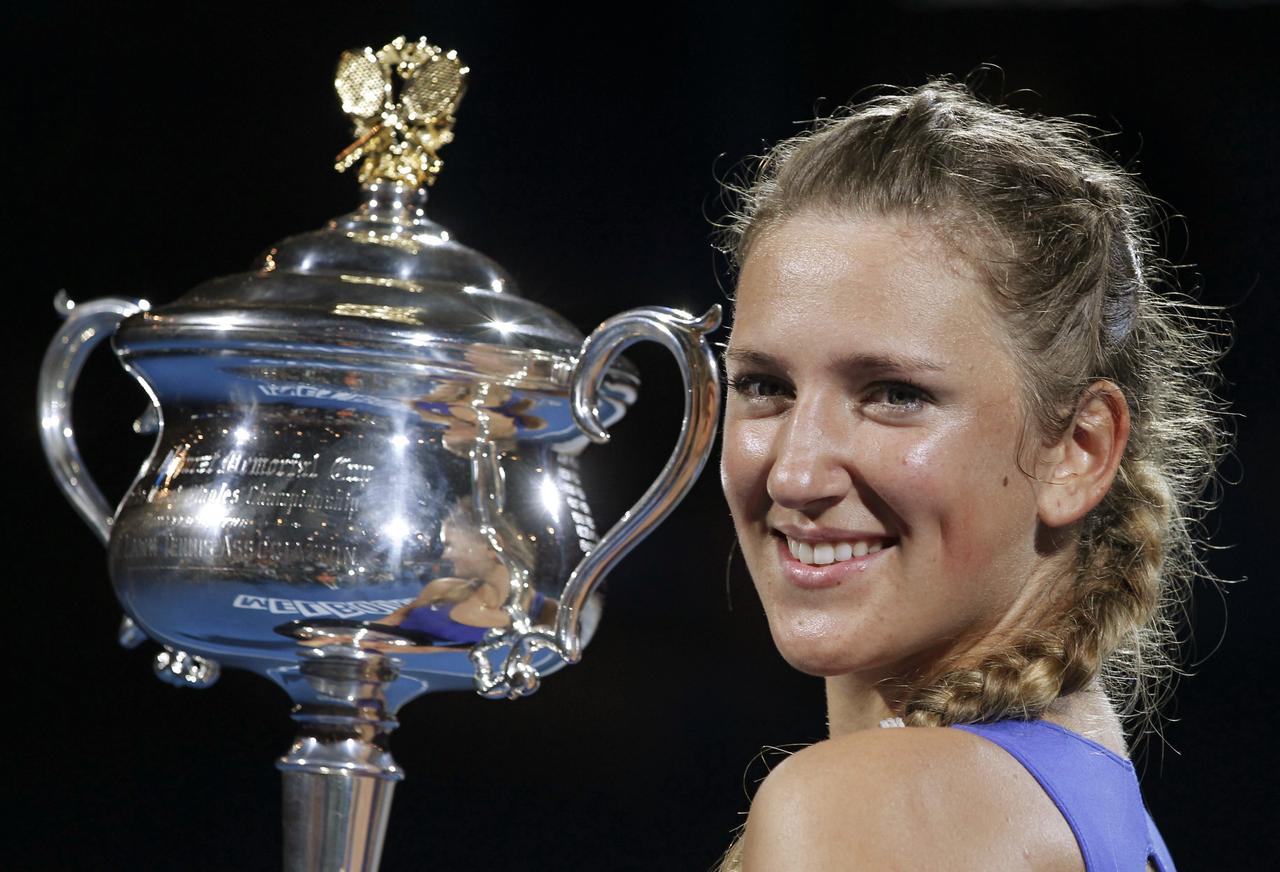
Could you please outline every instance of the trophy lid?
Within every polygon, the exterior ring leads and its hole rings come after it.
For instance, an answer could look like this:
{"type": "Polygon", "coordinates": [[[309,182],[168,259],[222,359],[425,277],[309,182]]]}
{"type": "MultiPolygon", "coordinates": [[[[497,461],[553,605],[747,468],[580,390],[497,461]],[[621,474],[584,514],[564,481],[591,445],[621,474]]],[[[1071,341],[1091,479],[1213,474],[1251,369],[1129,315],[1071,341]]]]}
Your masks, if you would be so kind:
{"type": "Polygon", "coordinates": [[[323,359],[338,351],[349,362],[353,353],[450,363],[466,371],[560,384],[583,340],[582,332],[554,311],[519,296],[509,275],[490,258],[460,243],[425,214],[427,190],[441,171],[438,149],[452,140],[453,114],[464,90],[468,72],[453,50],[446,53],[423,38],[411,43],[401,37],[382,47],[343,52],[334,83],[357,139],[337,156],[335,168],[341,172],[358,165],[364,200],[357,209],[320,229],[284,239],[268,249],[252,270],[203,282],[173,303],[132,317],[119,331],[115,345],[126,358],[183,349],[252,351],[281,346],[323,359]],[[487,345],[493,354],[476,353],[487,345]]]}

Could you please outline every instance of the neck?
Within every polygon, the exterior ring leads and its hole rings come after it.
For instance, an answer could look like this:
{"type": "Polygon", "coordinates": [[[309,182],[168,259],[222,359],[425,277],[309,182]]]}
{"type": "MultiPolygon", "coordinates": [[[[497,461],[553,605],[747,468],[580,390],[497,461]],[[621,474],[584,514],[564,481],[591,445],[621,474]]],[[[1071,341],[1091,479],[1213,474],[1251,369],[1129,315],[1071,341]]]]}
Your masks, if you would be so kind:
{"type": "MultiPolygon", "coordinates": [[[[988,646],[1002,644],[1001,640],[1019,637],[1022,628],[1046,625],[1069,607],[1070,591],[1064,591],[1072,577],[1068,561],[1071,555],[1060,548],[1053,555],[1038,560],[1036,565],[1020,568],[1019,573],[1029,579],[1016,599],[999,618],[973,636],[943,642],[889,668],[866,673],[851,673],[826,678],[829,736],[834,737],[861,730],[878,728],[881,720],[899,715],[905,701],[902,697],[907,682],[930,676],[939,665],[960,660],[977,661],[988,646]]],[[[1093,694],[1083,698],[1096,703],[1093,694]]]]}
{"type": "Polygon", "coordinates": [[[825,678],[829,736],[833,738],[861,730],[878,728],[880,721],[895,716],[885,686],[855,674],[845,674],[825,678]]]}
{"type": "MultiPolygon", "coordinates": [[[[894,716],[898,707],[886,684],[850,674],[829,677],[825,680],[828,714],[829,737],[833,738],[862,730],[878,728],[881,721],[894,716]]],[[[1098,742],[1122,756],[1127,756],[1127,746],[1120,722],[1099,681],[1095,680],[1089,687],[1057,700],[1046,709],[1043,718],[1098,742]]]]}
{"type": "Polygon", "coordinates": [[[495,600],[494,607],[499,607],[505,603],[509,587],[510,575],[506,567],[496,561],[487,571],[480,576],[483,583],[481,589],[481,593],[488,593],[486,604],[490,597],[495,600]]]}
{"type": "Polygon", "coordinates": [[[1095,679],[1089,686],[1071,695],[1059,698],[1046,709],[1043,718],[1102,744],[1121,756],[1128,756],[1128,746],[1121,721],[1105,692],[1099,680],[1095,679]]]}

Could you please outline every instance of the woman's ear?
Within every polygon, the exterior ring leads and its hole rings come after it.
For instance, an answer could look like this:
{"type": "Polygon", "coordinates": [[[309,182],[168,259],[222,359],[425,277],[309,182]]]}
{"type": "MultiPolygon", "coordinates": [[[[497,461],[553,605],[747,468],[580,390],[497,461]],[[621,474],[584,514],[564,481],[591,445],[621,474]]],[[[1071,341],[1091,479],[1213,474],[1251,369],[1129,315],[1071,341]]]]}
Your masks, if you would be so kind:
{"type": "Polygon", "coordinates": [[[1123,392],[1111,381],[1099,380],[1088,386],[1082,394],[1073,419],[1058,442],[1048,446],[1042,454],[1037,485],[1038,517],[1049,527],[1062,527],[1080,520],[1104,498],[1115,477],[1129,437],[1130,421],[1128,406],[1123,392]]]}

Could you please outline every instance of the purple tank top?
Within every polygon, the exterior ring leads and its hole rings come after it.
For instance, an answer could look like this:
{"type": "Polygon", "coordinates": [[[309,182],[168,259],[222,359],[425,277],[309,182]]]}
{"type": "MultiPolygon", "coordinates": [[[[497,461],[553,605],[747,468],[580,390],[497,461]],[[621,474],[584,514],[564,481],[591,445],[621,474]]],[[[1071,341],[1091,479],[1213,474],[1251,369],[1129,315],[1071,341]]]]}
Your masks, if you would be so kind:
{"type": "Polygon", "coordinates": [[[1140,872],[1150,860],[1158,872],[1176,872],[1167,847],[1145,807],[1132,763],[1093,741],[1048,721],[1005,720],[989,724],[958,725],[954,727],[984,738],[1006,750],[1031,773],[1061,811],[1076,838],[1084,860],[1086,872],[1140,872]]]}
{"type": "Polygon", "coordinates": [[[444,602],[419,606],[412,609],[399,624],[401,630],[411,630],[430,635],[434,644],[474,644],[481,641],[488,629],[462,624],[453,620],[448,616],[456,603],[452,602],[444,602]]]}
{"type": "MultiPolygon", "coordinates": [[[[488,631],[488,627],[476,627],[456,622],[448,616],[457,602],[442,602],[415,607],[405,617],[399,625],[399,629],[416,631],[430,636],[434,644],[475,644],[481,642],[488,631]]],[[[547,598],[541,593],[536,591],[529,609],[530,615],[536,617],[540,612],[547,598]]]]}

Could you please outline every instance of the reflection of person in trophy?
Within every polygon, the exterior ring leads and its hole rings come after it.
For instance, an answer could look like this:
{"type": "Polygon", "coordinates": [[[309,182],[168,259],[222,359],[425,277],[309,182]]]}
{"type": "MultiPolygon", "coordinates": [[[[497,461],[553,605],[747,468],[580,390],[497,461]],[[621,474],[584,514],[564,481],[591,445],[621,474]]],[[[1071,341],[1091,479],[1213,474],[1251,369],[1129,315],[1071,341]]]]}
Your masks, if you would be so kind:
{"type": "Polygon", "coordinates": [[[1172,872],[1170,856],[1143,802],[1125,730],[1150,728],[1191,581],[1205,572],[1196,531],[1221,447],[1220,403],[1213,394],[1218,322],[1211,308],[1187,303],[1158,270],[1150,196],[1075,123],[994,107],[947,80],[861,104],[774,149],[744,193],[727,242],[739,267],[733,328],[726,352],[728,385],[721,472],[737,536],[779,652],[798,671],[824,678],[830,737],[789,757],[766,777],[723,869],[1150,869],[1172,872]]]}
{"type": "MultiPolygon", "coordinates": [[[[480,642],[489,630],[510,628],[512,620],[506,605],[511,589],[512,574],[536,575],[539,568],[537,549],[531,537],[507,527],[501,515],[496,519],[501,531],[495,534],[505,553],[500,554],[481,531],[470,498],[459,499],[442,524],[440,538],[443,549],[440,557],[452,566],[453,575],[431,578],[412,601],[377,621],[356,621],[340,619],[314,619],[292,622],[276,629],[310,647],[353,642],[366,649],[408,654],[453,650],[480,642]]],[[[526,614],[533,625],[551,625],[557,620],[558,602],[535,589],[527,591],[526,614]]]]}
{"type": "MultiPolygon", "coordinates": [[[[478,530],[470,499],[459,500],[441,528],[442,558],[452,564],[455,575],[430,580],[413,601],[376,623],[430,636],[438,644],[471,644],[480,641],[490,628],[506,628],[512,624],[505,606],[510,589],[511,570],[487,540],[478,530]]],[[[532,568],[536,556],[522,536],[511,535],[502,545],[510,554],[508,560],[532,568]]],[[[535,591],[527,611],[534,623],[554,622],[556,602],[535,591]]]]}
{"type": "Polygon", "coordinates": [[[503,385],[484,382],[455,382],[443,381],[422,396],[412,401],[412,406],[423,420],[443,427],[442,444],[451,452],[465,456],[478,441],[489,442],[502,446],[514,442],[519,434],[544,429],[547,421],[528,413],[535,403],[530,397],[514,399],[511,389],[503,385]]]}

